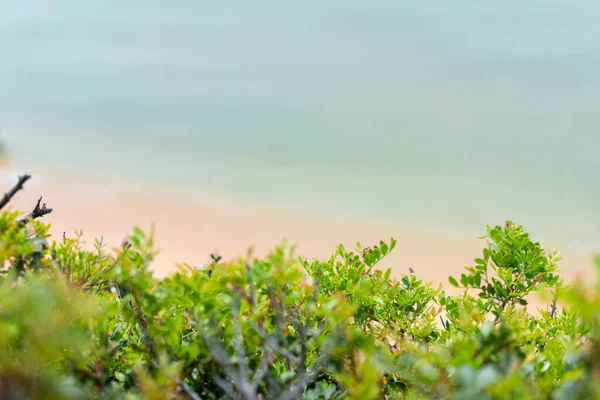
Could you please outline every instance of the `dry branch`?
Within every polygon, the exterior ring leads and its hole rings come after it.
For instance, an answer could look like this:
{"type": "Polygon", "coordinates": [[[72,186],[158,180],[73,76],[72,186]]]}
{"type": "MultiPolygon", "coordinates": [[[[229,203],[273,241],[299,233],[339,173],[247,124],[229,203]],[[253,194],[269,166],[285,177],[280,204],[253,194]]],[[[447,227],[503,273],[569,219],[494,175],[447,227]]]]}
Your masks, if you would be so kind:
{"type": "Polygon", "coordinates": [[[46,204],[44,203],[40,206],[42,200],[41,196],[32,212],[22,217],[18,218],[15,222],[18,224],[25,224],[29,221],[41,217],[50,213],[53,211],[51,208],[47,208],[46,204]]]}
{"type": "Polygon", "coordinates": [[[26,175],[21,176],[20,175],[17,183],[10,191],[6,193],[0,202],[0,210],[4,208],[10,201],[18,191],[22,190],[24,185],[31,177],[31,176],[26,174],[26,175]]]}

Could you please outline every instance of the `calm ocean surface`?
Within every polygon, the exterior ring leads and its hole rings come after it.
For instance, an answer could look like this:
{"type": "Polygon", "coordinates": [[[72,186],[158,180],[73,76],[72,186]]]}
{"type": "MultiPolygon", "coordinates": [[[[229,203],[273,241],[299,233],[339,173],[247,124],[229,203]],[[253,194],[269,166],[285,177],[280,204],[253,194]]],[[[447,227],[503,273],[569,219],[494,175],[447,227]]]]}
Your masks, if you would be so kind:
{"type": "Polygon", "coordinates": [[[0,128],[13,158],[21,164],[42,165],[57,171],[71,171],[185,187],[293,210],[306,210],[350,219],[375,220],[471,235],[482,233],[484,224],[503,223],[507,217],[525,225],[541,239],[600,251],[600,1],[379,1],[154,1],[26,1],[0,1],[0,128]]]}

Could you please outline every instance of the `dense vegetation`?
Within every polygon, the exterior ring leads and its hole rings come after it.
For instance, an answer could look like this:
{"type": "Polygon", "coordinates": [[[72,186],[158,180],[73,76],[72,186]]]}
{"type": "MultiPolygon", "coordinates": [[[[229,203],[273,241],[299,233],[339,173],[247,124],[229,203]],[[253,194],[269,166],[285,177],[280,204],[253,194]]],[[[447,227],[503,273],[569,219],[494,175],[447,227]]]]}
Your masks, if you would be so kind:
{"type": "MultiPolygon", "coordinates": [[[[150,266],[155,255],[152,237],[135,228],[125,246],[109,253],[100,239],[94,252],[81,249],[79,237],[64,237],[51,244],[47,238],[48,226],[34,219],[48,209],[39,205],[25,219],[13,212],[0,212],[0,257],[4,267],[0,279],[0,399],[339,399],[343,398],[444,399],[599,399],[600,355],[597,344],[600,309],[600,284],[566,287],[558,274],[559,254],[546,252],[519,226],[511,223],[487,229],[487,243],[480,257],[459,277],[449,277],[452,293],[424,282],[414,273],[393,278],[390,272],[377,270],[377,263],[395,248],[395,241],[349,251],[339,246],[330,259],[321,261],[299,260],[288,246],[279,246],[264,260],[248,256],[226,263],[215,257],[210,265],[194,267],[182,266],[180,272],[160,281],[152,277],[150,266]],[[539,295],[544,292],[549,306],[527,312],[527,300],[539,295]]],[[[0,203],[1,209],[18,190],[13,189],[0,203]]]]}

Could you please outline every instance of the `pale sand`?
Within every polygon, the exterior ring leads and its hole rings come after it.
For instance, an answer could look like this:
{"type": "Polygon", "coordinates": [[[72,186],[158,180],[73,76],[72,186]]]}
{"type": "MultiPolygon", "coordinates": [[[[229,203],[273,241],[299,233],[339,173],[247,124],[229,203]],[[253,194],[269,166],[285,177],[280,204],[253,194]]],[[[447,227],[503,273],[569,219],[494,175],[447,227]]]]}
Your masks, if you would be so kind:
{"type": "MultiPolygon", "coordinates": [[[[293,213],[213,198],[195,193],[138,185],[124,182],[104,181],[87,177],[50,175],[38,170],[27,170],[33,177],[11,203],[11,208],[29,212],[41,194],[45,201],[54,211],[43,220],[52,224],[51,232],[56,240],[65,232],[70,236],[77,230],[83,230],[86,246],[92,246],[94,238],[102,236],[111,247],[118,247],[135,225],[149,231],[153,221],[156,225],[156,245],[161,251],[153,267],[157,276],[161,277],[175,270],[175,264],[184,262],[193,265],[205,263],[210,260],[210,253],[216,252],[228,260],[245,253],[249,246],[253,247],[257,256],[264,255],[284,238],[297,246],[297,254],[304,257],[321,259],[328,258],[340,242],[352,250],[358,240],[364,245],[371,245],[394,236],[398,242],[397,248],[380,264],[380,268],[392,268],[394,274],[408,273],[410,266],[422,279],[447,286],[448,275],[458,276],[473,259],[480,256],[485,243],[474,235],[470,238],[454,237],[435,232],[408,231],[394,226],[388,226],[361,221],[339,221],[318,216],[293,213]]],[[[562,268],[566,269],[564,276],[569,280],[576,275],[592,276],[591,254],[563,252],[562,268]]],[[[2,169],[0,173],[0,192],[8,191],[16,181],[20,171],[2,169]]]]}

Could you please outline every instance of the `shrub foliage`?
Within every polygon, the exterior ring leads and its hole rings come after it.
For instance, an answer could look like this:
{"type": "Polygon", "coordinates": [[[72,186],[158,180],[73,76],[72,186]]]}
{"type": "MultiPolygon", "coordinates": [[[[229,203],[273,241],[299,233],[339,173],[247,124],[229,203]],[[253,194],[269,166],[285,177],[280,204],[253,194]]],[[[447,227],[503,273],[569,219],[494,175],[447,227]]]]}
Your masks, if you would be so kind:
{"type": "Polygon", "coordinates": [[[349,251],[340,245],[329,260],[299,260],[285,244],[259,260],[248,256],[226,263],[215,257],[210,264],[194,267],[183,265],[178,272],[161,281],[153,277],[150,267],[155,256],[152,235],[135,228],[126,246],[109,252],[102,240],[97,240],[94,252],[82,249],[78,235],[49,243],[48,226],[34,219],[18,219],[18,213],[0,212],[0,260],[3,266],[0,277],[0,398],[5,399],[375,399],[383,398],[404,399],[584,399],[599,398],[600,352],[597,345],[600,317],[600,279],[596,285],[578,283],[568,288],[558,274],[559,254],[545,252],[521,227],[510,222],[503,226],[488,228],[483,252],[460,277],[450,277],[451,293],[423,281],[414,273],[392,277],[390,270],[380,271],[376,264],[395,248],[396,240],[349,251]],[[540,298],[534,292],[545,292],[548,306],[536,309],[527,301],[540,298]]]}

